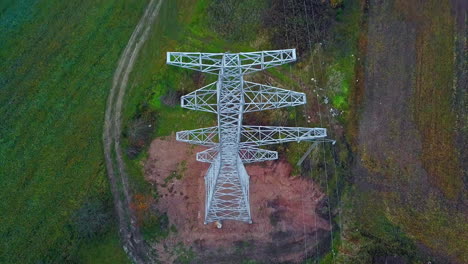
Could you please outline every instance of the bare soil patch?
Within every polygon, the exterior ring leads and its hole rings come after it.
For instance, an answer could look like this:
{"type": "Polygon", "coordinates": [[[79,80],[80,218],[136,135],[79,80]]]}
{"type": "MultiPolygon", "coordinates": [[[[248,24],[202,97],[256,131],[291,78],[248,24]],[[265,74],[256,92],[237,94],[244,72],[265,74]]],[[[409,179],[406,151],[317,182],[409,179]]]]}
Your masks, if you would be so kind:
{"type": "Polygon", "coordinates": [[[195,154],[204,148],[194,147],[187,144],[175,141],[174,136],[166,139],[157,139],[152,142],[145,168],[146,179],[155,185],[160,196],[156,206],[162,212],[167,213],[171,225],[176,226],[177,232],[172,232],[167,238],[155,245],[159,256],[164,263],[170,263],[176,260],[177,254],[173,249],[182,244],[196,253],[198,261],[204,263],[238,263],[243,260],[250,259],[271,263],[284,262],[298,262],[307,257],[317,253],[317,244],[328,236],[330,228],[328,220],[323,218],[316,212],[324,195],[313,181],[300,177],[290,177],[292,167],[286,162],[281,160],[250,165],[246,167],[250,177],[250,201],[253,224],[230,221],[223,222],[223,229],[218,229],[212,224],[204,225],[204,204],[205,194],[204,177],[209,164],[195,161],[195,154]]]}

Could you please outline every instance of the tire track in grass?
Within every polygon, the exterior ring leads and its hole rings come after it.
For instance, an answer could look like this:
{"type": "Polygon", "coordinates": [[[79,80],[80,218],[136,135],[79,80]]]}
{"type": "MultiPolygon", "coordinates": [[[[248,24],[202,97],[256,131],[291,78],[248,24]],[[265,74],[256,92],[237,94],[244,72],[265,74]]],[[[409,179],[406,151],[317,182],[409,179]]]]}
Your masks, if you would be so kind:
{"type": "Polygon", "coordinates": [[[103,137],[105,161],[116,213],[118,218],[119,232],[122,244],[125,251],[131,260],[135,263],[151,263],[155,262],[152,256],[150,249],[146,244],[137,225],[136,217],[131,205],[132,198],[128,184],[128,176],[126,172],[120,143],[121,129],[121,119],[123,100],[127,86],[129,77],[140,50],[144,43],[148,38],[151,28],[159,12],[163,0],[151,0],[145,10],[143,15],[131,36],[119,60],[117,68],[114,75],[111,89],[109,94],[106,108],[103,137]]]}

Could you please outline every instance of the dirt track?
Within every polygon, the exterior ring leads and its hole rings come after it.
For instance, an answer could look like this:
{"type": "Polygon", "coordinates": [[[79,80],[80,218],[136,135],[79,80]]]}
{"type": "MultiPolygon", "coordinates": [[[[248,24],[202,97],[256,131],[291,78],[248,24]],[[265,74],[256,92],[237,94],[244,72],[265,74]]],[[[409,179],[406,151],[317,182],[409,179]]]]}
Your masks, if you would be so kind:
{"type": "Polygon", "coordinates": [[[129,74],[132,70],[141,48],[144,43],[147,39],[151,28],[159,12],[163,0],[151,0],[145,10],[143,15],[135,29],[118,63],[118,66],[115,72],[111,89],[109,95],[106,108],[103,138],[105,160],[116,212],[119,224],[119,232],[124,249],[131,259],[136,263],[149,263],[153,262],[149,249],[144,242],[136,222],[134,213],[130,206],[132,198],[128,185],[128,178],[126,173],[120,145],[121,127],[121,116],[123,99],[127,86],[129,74]]]}

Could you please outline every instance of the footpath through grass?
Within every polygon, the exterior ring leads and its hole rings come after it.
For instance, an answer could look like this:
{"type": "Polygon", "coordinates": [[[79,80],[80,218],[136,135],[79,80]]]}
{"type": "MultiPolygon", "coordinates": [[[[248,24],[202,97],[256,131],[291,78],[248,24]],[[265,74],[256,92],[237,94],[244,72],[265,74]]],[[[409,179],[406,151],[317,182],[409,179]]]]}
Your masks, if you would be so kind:
{"type": "Polygon", "coordinates": [[[127,259],[118,242],[117,231],[112,228],[112,206],[102,153],[102,127],[106,100],[117,61],[148,1],[93,1],[89,0],[79,1],[16,1],[12,0],[0,2],[0,211],[0,263],[34,263],[95,262],[101,259],[112,260],[112,263],[126,263],[127,259]],[[82,209],[88,201],[99,201],[99,206],[82,209]]]}

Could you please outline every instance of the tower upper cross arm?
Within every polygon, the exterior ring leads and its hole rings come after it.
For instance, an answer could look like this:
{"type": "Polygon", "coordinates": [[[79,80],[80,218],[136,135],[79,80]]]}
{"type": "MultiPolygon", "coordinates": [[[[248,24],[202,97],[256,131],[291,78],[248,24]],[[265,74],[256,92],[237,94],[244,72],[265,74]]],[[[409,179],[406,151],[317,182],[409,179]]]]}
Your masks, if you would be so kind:
{"type": "Polygon", "coordinates": [[[295,49],[287,49],[283,50],[275,50],[256,52],[247,52],[239,53],[240,60],[243,74],[248,74],[254,72],[263,70],[269,68],[296,61],[296,54],[295,49]]]}
{"type": "Polygon", "coordinates": [[[167,52],[167,56],[166,61],[167,64],[180,67],[198,71],[217,75],[222,67],[222,63],[223,53],[211,53],[189,52],[167,52]]]}

